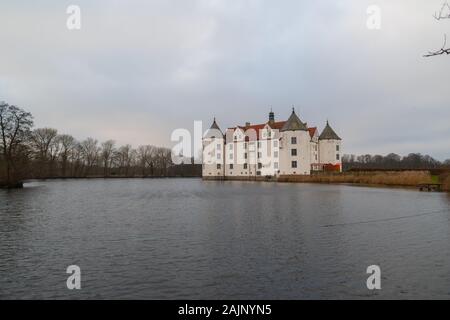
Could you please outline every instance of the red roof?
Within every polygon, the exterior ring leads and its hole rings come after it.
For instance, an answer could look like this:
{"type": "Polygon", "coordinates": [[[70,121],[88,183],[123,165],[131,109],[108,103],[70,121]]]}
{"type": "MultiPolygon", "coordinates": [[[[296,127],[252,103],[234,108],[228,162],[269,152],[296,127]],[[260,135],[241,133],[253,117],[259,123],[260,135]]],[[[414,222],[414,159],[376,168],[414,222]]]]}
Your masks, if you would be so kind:
{"type": "Polygon", "coordinates": [[[313,128],[308,128],[309,133],[311,137],[312,138],[317,130],[317,127],[311,127],[313,128]]]}
{"type": "MultiPolygon", "coordinates": [[[[245,132],[251,129],[255,130],[258,134],[258,141],[260,137],[260,131],[268,124],[273,129],[281,130],[281,129],[287,121],[279,121],[271,124],[268,122],[260,124],[256,124],[248,126],[240,126],[228,128],[227,132],[231,132],[229,131],[230,129],[232,133],[233,132],[238,128],[245,132]]],[[[311,127],[313,128],[308,128],[309,133],[311,138],[313,137],[317,130],[317,127],[311,127]]],[[[249,141],[250,140],[248,136],[246,136],[245,141],[249,141]]]]}

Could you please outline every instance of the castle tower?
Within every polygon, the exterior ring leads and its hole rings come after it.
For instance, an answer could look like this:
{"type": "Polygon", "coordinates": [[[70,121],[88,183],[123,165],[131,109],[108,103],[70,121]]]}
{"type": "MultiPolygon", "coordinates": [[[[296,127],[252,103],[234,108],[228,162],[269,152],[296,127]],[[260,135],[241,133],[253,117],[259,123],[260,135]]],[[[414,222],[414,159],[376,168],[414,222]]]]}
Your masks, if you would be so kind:
{"type": "Polygon", "coordinates": [[[204,133],[202,144],[203,150],[202,154],[203,158],[202,176],[207,179],[208,177],[217,179],[218,178],[224,178],[224,155],[225,143],[223,134],[220,128],[217,123],[215,117],[213,122],[209,129],[204,133]]]}
{"type": "Polygon", "coordinates": [[[310,142],[311,138],[306,123],[302,122],[295,112],[294,107],[290,116],[283,126],[280,131],[281,135],[280,146],[280,160],[281,166],[280,175],[299,175],[310,174],[311,170],[311,147],[310,142]]]}
{"type": "Polygon", "coordinates": [[[322,165],[325,165],[324,170],[331,170],[342,171],[341,152],[341,139],[331,127],[327,119],[326,125],[319,137],[319,160],[322,165]],[[329,166],[332,165],[333,167],[329,166]]]}

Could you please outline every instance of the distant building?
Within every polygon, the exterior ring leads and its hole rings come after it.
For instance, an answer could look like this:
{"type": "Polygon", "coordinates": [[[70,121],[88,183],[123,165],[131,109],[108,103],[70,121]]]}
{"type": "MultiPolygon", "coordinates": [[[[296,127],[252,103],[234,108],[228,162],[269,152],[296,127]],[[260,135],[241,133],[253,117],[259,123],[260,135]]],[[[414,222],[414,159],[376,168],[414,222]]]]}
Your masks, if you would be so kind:
{"type": "Polygon", "coordinates": [[[293,109],[291,114],[287,121],[275,121],[275,116],[273,112],[269,112],[269,119],[266,123],[254,125],[247,123],[243,126],[237,126],[222,132],[215,119],[203,138],[203,156],[202,173],[203,177],[220,178],[247,178],[260,176],[301,175],[308,175],[315,171],[341,171],[341,151],[342,140],[331,127],[328,122],[319,136],[317,127],[308,127],[306,123],[301,121],[293,109]]]}

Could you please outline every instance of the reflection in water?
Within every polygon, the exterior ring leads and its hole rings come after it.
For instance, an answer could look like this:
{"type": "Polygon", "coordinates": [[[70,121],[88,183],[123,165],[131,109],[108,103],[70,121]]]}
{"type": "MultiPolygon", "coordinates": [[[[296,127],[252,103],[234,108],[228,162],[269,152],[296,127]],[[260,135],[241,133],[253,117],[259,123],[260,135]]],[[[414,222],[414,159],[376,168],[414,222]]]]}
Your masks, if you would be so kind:
{"type": "Polygon", "coordinates": [[[260,183],[240,182],[204,182],[198,179],[99,180],[40,181],[27,184],[24,190],[0,190],[0,298],[124,298],[165,299],[187,298],[234,299],[284,298],[288,299],[315,298],[448,298],[450,293],[450,197],[444,193],[423,193],[411,190],[357,187],[338,185],[260,183]],[[382,290],[374,292],[366,289],[366,267],[373,264],[380,265],[382,273],[382,290]],[[66,290],[66,267],[73,264],[80,265],[82,272],[82,289],[77,291],[66,290]]]}

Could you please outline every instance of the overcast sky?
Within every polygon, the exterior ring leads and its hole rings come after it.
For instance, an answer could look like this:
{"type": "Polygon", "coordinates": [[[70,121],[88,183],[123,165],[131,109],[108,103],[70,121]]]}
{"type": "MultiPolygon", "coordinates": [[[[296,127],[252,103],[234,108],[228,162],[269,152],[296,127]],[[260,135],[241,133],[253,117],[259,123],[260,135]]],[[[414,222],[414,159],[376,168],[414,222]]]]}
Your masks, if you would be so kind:
{"type": "Polygon", "coordinates": [[[441,7],[442,0],[327,1],[273,0],[178,0],[30,1],[15,1],[0,3],[0,99],[34,113],[36,127],[52,126],[62,133],[69,133],[80,139],[92,136],[100,140],[115,139],[118,143],[170,145],[170,133],[177,128],[193,129],[193,120],[203,120],[208,127],[214,115],[222,129],[249,121],[254,123],[267,121],[267,115],[271,105],[277,120],[286,120],[293,104],[302,120],[322,129],[327,119],[344,141],[344,153],[427,153],[441,160],[450,158],[450,55],[423,59],[424,52],[442,47],[444,33],[450,34],[450,20],[437,22],[431,15],[441,7]],[[81,7],[81,30],[68,30],[66,9],[71,3],[81,7]],[[374,4],[381,8],[381,30],[369,30],[366,25],[368,6],[374,4]]]}

